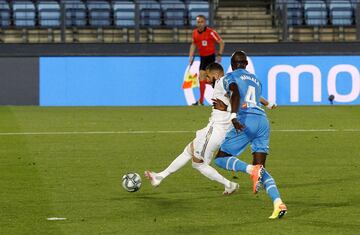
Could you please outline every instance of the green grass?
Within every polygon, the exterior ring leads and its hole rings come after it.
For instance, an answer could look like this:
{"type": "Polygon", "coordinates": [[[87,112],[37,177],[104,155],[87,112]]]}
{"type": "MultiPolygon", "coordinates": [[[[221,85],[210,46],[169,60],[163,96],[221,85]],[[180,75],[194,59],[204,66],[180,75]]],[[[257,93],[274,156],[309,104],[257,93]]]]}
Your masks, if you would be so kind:
{"type": "MultiPolygon", "coordinates": [[[[166,167],[183,149],[194,136],[194,132],[206,125],[210,111],[210,107],[69,107],[65,108],[31,107],[0,107],[0,133],[29,133],[47,132],[47,135],[32,134],[6,135],[0,134],[0,234],[208,234],[360,234],[360,106],[336,106],[332,107],[282,107],[268,113],[273,131],[271,135],[271,153],[267,161],[267,168],[275,179],[290,212],[281,220],[270,221],[266,218],[272,213],[272,203],[263,190],[257,197],[251,193],[251,183],[247,175],[238,174],[239,191],[229,197],[221,196],[224,187],[203,177],[188,164],[180,171],[170,177],[154,190],[144,178],[142,188],[136,193],[125,192],[121,187],[121,177],[125,172],[134,171],[142,175],[145,168],[158,171],[166,167]],[[146,131],[150,133],[78,134],[53,134],[61,132],[90,132],[133,131],[146,131]],[[47,217],[66,217],[66,221],[47,221],[47,217]],[[181,133],[155,133],[159,130],[168,131],[190,131],[181,133]],[[300,129],[316,129],[310,132],[286,131],[300,129]],[[335,131],[317,131],[318,129],[335,131]]],[[[240,157],[250,163],[251,156],[249,150],[240,157]]],[[[232,173],[219,170],[226,178],[232,178],[232,173]]]]}

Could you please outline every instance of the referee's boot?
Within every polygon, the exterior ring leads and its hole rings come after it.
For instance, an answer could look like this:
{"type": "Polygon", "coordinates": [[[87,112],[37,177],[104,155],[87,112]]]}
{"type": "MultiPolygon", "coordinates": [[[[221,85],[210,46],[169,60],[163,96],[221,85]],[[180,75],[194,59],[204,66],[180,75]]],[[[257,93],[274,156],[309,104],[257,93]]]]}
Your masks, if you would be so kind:
{"type": "Polygon", "coordinates": [[[196,102],[191,105],[193,106],[203,106],[204,104],[199,101],[196,101],[196,102]]]}

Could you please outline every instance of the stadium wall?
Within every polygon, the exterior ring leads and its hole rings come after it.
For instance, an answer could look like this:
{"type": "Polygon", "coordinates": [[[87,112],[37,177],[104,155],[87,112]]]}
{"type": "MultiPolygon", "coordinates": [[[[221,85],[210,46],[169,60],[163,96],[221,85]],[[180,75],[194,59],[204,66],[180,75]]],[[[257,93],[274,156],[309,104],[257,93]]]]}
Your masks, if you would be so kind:
{"type": "Polygon", "coordinates": [[[36,57],[0,57],[0,69],[1,73],[0,78],[0,82],[1,86],[0,91],[0,105],[39,105],[39,59],[36,57]]]}
{"type": "MultiPolygon", "coordinates": [[[[155,57],[134,56],[130,57],[41,57],[40,62],[40,106],[153,106],[189,105],[196,101],[198,89],[182,89],[182,85],[187,75],[188,56],[161,56],[155,57]]],[[[334,103],[350,105],[360,104],[360,56],[250,56],[248,70],[257,74],[262,83],[264,97],[281,105],[329,105],[328,96],[335,95],[334,103]]],[[[222,63],[226,70],[230,72],[230,56],[224,56],[222,63]]],[[[201,61],[196,60],[190,69],[191,74],[196,75],[201,61]]],[[[212,89],[209,85],[205,96],[208,103],[211,103],[212,89]]]]}
{"type": "MultiPolygon", "coordinates": [[[[0,66],[2,73],[0,80],[2,85],[0,104],[5,105],[79,106],[112,105],[128,106],[153,105],[187,105],[195,101],[198,96],[198,89],[181,89],[187,65],[187,58],[188,44],[141,44],[137,45],[131,44],[106,45],[102,44],[60,44],[56,45],[30,44],[18,45],[12,44],[5,47],[2,43],[0,53],[0,66]]],[[[329,105],[327,98],[330,94],[335,94],[335,104],[343,104],[347,105],[360,104],[360,77],[359,73],[360,63],[360,44],[312,44],[296,44],[276,44],[272,47],[268,44],[231,44],[226,46],[227,50],[223,59],[223,64],[227,70],[229,66],[229,56],[237,47],[249,51],[251,62],[249,69],[257,74],[262,80],[263,84],[264,96],[282,105],[329,105]],[[321,49],[314,48],[315,45],[321,49]]],[[[211,88],[206,93],[207,102],[210,102],[211,88]]],[[[196,73],[196,64],[191,68],[192,73],[196,73]]]]}

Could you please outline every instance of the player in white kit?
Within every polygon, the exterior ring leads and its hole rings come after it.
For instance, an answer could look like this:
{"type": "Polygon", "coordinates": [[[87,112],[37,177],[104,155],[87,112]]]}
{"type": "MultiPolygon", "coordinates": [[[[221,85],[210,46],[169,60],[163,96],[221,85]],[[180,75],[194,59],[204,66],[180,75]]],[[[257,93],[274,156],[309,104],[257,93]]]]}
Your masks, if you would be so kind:
{"type": "Polygon", "coordinates": [[[217,170],[210,166],[210,163],[214,155],[219,149],[220,145],[223,141],[227,132],[230,128],[232,124],[230,121],[230,110],[226,109],[230,106],[230,102],[223,85],[222,79],[224,75],[224,71],[221,65],[217,63],[212,63],[206,67],[207,82],[213,84],[214,89],[213,98],[213,107],[210,119],[208,125],[204,128],[197,131],[195,139],[186,146],[184,150],[166,169],[161,172],[157,173],[150,171],[145,171],[145,175],[150,181],[153,186],[157,186],[168,176],[183,167],[188,161],[192,160],[192,166],[202,174],[211,180],[214,180],[224,185],[225,187],[224,195],[229,195],[236,191],[240,186],[236,183],[230,181],[217,172],[217,170]]]}

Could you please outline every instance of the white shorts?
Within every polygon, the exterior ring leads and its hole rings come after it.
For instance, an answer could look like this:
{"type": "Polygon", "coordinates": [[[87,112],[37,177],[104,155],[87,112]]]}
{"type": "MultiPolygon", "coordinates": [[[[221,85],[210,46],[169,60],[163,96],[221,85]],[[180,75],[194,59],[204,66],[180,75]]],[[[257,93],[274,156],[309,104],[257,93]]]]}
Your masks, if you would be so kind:
{"type": "Polygon", "coordinates": [[[230,129],[231,125],[209,123],[206,127],[196,132],[196,137],[190,145],[190,150],[191,148],[192,155],[198,159],[203,160],[205,164],[210,164],[211,160],[213,159],[214,155],[218,151],[220,146],[224,140],[227,132],[230,129]]]}

